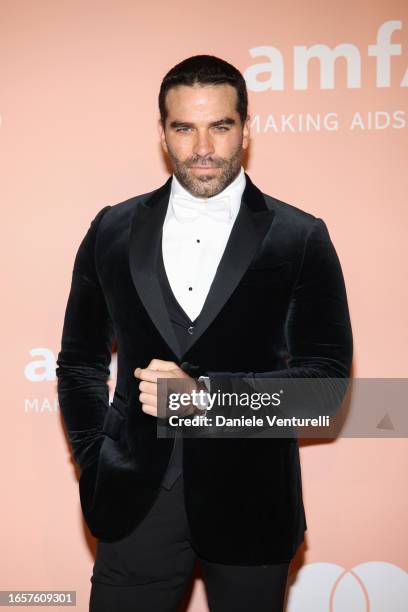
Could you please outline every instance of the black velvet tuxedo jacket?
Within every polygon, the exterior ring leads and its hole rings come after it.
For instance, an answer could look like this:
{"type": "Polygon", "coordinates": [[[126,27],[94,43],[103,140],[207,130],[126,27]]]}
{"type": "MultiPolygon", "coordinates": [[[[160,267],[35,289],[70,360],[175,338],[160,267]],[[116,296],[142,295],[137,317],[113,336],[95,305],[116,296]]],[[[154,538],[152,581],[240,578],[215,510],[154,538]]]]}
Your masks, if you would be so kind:
{"type": "MultiPolygon", "coordinates": [[[[246,174],[246,186],[239,211],[215,277],[186,349],[181,352],[164,303],[156,272],[156,264],[161,243],[163,223],[169,201],[171,177],[159,189],[101,209],[91,223],[76,255],[57,365],[59,402],[74,456],[80,468],[79,492],[83,514],[93,536],[105,541],[115,541],[129,534],[143,520],[157,497],[175,439],[157,438],[157,418],[142,412],[135,367],[146,367],[152,358],[174,361],[189,373],[189,367],[194,368],[194,376],[209,375],[212,382],[227,373],[267,373],[272,377],[293,377],[348,378],[351,366],[352,336],[346,293],[341,267],[324,220],[260,192],[246,174]],[[107,382],[114,338],[117,346],[118,372],[113,400],[110,405],[107,382]]],[[[210,561],[231,564],[256,565],[290,560],[304,537],[306,523],[303,503],[298,443],[296,439],[230,438],[184,438],[183,443],[183,472],[186,510],[196,551],[210,561]]]]}

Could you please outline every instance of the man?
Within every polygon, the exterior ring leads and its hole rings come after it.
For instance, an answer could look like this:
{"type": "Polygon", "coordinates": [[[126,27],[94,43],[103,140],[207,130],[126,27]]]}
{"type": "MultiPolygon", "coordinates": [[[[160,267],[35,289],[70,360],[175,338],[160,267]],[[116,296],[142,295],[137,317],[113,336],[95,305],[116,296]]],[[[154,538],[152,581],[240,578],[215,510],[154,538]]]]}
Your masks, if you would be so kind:
{"type": "MultiPolygon", "coordinates": [[[[173,166],[173,175],[159,189],[99,210],[79,248],[75,261],[57,368],[59,401],[75,458],[81,469],[79,488],[84,517],[98,544],[93,572],[90,608],[93,612],[138,610],[164,612],[177,610],[191,578],[195,560],[199,558],[211,610],[218,612],[282,611],[289,563],[303,539],[306,526],[302,495],[298,445],[296,439],[157,437],[158,379],[182,379],[189,389],[223,389],[222,380],[269,375],[274,378],[348,378],[352,355],[352,335],[342,270],[324,222],[310,214],[262,193],[242,170],[243,154],[249,143],[246,84],[240,72],[228,63],[212,56],[202,55],[183,60],[164,77],[159,95],[161,143],[173,166]],[[113,403],[109,405],[107,382],[113,336],[117,341],[118,371],[113,403]]],[[[191,402],[188,411],[199,413],[204,406],[191,402]]]]}

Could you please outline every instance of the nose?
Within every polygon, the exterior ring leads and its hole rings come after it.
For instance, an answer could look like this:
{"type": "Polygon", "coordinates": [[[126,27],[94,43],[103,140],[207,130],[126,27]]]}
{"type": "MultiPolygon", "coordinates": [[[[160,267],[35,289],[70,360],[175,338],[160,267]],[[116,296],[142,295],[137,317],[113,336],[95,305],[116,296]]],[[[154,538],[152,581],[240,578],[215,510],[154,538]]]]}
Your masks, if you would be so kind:
{"type": "Polygon", "coordinates": [[[207,131],[197,131],[196,139],[195,140],[193,152],[197,155],[201,156],[205,156],[214,153],[214,148],[212,140],[210,136],[207,131]]]}

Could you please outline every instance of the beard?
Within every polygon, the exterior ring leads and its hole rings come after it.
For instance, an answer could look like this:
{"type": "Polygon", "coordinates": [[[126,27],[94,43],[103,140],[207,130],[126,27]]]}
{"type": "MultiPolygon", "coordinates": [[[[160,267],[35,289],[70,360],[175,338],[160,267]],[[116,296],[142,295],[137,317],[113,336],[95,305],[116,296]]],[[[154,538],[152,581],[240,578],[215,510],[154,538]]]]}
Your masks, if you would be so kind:
{"type": "Polygon", "coordinates": [[[225,189],[237,176],[242,166],[243,153],[241,141],[228,159],[212,156],[203,157],[195,155],[184,161],[179,160],[167,144],[169,157],[172,163],[174,173],[179,182],[193,197],[206,198],[216,195],[225,189]],[[216,174],[212,173],[195,175],[189,169],[194,166],[207,166],[211,168],[220,168],[223,170],[216,174]]]}

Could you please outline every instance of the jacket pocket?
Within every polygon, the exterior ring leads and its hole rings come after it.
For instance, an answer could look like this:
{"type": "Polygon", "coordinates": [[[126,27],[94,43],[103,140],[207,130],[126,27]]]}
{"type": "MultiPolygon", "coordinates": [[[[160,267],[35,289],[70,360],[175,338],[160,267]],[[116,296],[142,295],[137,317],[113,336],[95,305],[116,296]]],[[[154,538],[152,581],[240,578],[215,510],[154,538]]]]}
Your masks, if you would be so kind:
{"type": "Polygon", "coordinates": [[[115,391],[112,403],[110,404],[104,419],[103,428],[103,433],[115,440],[119,440],[121,430],[126,419],[127,406],[128,402],[115,391]]]}

